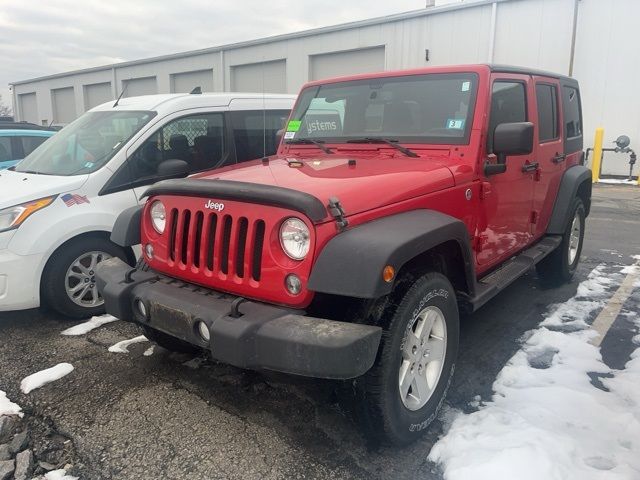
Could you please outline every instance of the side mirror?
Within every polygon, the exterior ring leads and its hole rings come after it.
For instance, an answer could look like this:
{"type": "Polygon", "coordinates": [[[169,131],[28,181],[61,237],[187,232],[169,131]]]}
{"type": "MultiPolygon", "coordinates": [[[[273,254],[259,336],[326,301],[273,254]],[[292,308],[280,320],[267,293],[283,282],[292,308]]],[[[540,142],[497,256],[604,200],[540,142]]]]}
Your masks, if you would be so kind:
{"type": "Polygon", "coordinates": [[[497,157],[497,164],[489,164],[485,165],[485,174],[490,175],[490,174],[503,173],[506,171],[506,157],[510,155],[519,155],[530,154],[533,150],[534,125],[530,122],[516,122],[512,123],[503,123],[498,125],[495,129],[493,139],[493,152],[497,157]]]}
{"type": "Polygon", "coordinates": [[[172,178],[182,178],[188,176],[189,172],[189,166],[187,162],[183,160],[177,159],[170,159],[162,162],[158,165],[157,172],[158,176],[165,179],[172,178]]]}

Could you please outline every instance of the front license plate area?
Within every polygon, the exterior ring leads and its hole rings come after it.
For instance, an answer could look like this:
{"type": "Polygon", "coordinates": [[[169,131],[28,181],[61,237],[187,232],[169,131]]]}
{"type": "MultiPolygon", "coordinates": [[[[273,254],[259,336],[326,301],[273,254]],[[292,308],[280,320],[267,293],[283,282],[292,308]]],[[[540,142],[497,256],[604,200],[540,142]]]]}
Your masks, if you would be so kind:
{"type": "Polygon", "coordinates": [[[192,331],[191,317],[188,313],[168,306],[157,303],[152,303],[150,307],[150,326],[157,329],[173,335],[182,339],[190,339],[192,331]]]}

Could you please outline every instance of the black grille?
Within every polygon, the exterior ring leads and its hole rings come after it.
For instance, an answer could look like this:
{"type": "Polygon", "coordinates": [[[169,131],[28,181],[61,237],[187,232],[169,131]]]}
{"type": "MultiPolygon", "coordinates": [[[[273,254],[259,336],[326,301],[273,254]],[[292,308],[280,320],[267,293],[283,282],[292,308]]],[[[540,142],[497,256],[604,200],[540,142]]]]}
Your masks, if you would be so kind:
{"type": "Polygon", "coordinates": [[[180,263],[197,271],[221,272],[226,275],[233,274],[242,279],[249,275],[256,281],[260,281],[265,231],[265,222],[261,220],[253,220],[246,217],[235,218],[231,216],[208,212],[171,209],[169,221],[169,257],[173,262],[180,263]]]}

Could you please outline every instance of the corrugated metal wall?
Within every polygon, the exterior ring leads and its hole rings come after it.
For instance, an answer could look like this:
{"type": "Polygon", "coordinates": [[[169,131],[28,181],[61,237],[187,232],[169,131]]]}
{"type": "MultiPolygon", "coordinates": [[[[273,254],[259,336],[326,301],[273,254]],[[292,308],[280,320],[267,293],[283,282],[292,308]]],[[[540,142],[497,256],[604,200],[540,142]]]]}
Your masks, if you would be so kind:
{"type": "MultiPolygon", "coordinates": [[[[120,93],[125,83],[129,83],[127,95],[188,90],[195,79],[192,75],[199,71],[209,71],[204,91],[263,90],[262,76],[264,72],[264,91],[295,93],[309,79],[380,69],[389,70],[446,64],[488,62],[512,64],[569,73],[575,8],[578,7],[574,65],[574,76],[580,80],[585,118],[586,146],[590,146],[593,129],[600,125],[605,127],[608,142],[623,133],[629,135],[640,151],[640,94],[634,84],[636,73],[640,73],[640,47],[635,31],[640,14],[640,0],[500,0],[495,2],[481,0],[392,17],[387,20],[358,22],[341,28],[322,29],[244,45],[235,45],[147,62],[112,66],[104,69],[81,72],[14,85],[15,110],[21,118],[35,121],[50,120],[53,114],[51,96],[52,89],[74,87],[78,115],[93,103],[82,93],[85,85],[110,82],[111,98],[120,93]],[[156,77],[152,82],[144,77],[156,77]]],[[[626,160],[606,158],[605,171],[626,160]]]]}

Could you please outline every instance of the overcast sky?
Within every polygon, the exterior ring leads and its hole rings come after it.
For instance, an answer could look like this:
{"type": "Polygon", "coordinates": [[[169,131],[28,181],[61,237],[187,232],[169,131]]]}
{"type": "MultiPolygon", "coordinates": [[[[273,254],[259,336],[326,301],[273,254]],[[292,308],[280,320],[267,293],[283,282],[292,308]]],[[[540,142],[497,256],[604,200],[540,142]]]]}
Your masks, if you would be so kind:
{"type": "Polygon", "coordinates": [[[213,46],[380,16],[423,8],[425,0],[267,0],[32,0],[0,0],[0,93],[5,104],[12,103],[7,83],[60,72],[213,46]]]}

